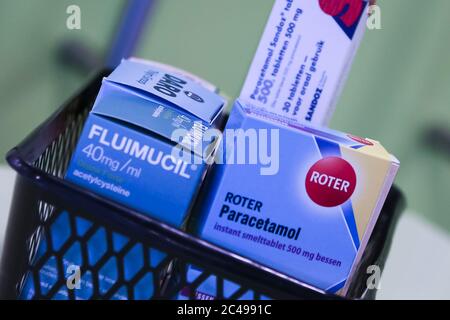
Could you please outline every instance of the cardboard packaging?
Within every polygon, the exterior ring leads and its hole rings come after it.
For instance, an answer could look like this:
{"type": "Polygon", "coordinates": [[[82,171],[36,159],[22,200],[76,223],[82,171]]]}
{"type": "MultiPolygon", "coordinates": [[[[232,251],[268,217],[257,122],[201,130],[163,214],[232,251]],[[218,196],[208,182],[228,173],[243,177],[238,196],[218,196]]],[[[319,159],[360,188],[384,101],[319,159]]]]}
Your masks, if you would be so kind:
{"type": "Polygon", "coordinates": [[[70,181],[111,199],[115,200],[179,228],[185,220],[207,169],[205,160],[214,148],[214,141],[205,146],[203,142],[203,133],[208,129],[214,127],[224,105],[224,100],[217,94],[189,80],[149,65],[135,61],[125,61],[108,77],[104,80],[98,96],[86,123],[69,167],[66,178],[70,181]],[[193,155],[187,160],[177,154],[178,148],[193,155]],[[180,134],[173,136],[177,129],[180,134]]]}
{"type": "Polygon", "coordinates": [[[216,165],[207,197],[203,205],[201,217],[197,223],[197,232],[202,238],[330,293],[345,294],[345,285],[351,281],[352,273],[363,253],[399,166],[398,160],[386,151],[378,142],[327,129],[302,125],[279,118],[275,119],[268,114],[237,100],[224,132],[224,164],[216,165]],[[238,158],[245,159],[245,163],[238,158]]]}
{"type": "Polygon", "coordinates": [[[311,123],[317,125],[327,125],[332,115],[348,74],[354,57],[365,30],[368,11],[367,1],[361,0],[276,0],[258,47],[240,95],[243,101],[271,113],[302,123],[311,123]]]}

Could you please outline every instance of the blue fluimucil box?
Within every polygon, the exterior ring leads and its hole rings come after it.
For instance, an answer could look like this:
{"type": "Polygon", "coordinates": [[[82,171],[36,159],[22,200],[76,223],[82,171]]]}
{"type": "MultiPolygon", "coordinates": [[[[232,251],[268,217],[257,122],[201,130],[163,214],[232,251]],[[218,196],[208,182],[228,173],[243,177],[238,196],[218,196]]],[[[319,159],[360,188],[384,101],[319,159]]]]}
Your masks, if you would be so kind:
{"type": "Polygon", "coordinates": [[[203,143],[203,133],[218,123],[225,101],[221,96],[188,78],[159,68],[153,65],[134,60],[124,60],[109,77],[104,79],[99,93],[92,110],[89,115],[68,169],[66,179],[106,197],[122,203],[179,228],[185,220],[207,169],[205,160],[214,148],[215,142],[203,143]],[[177,156],[179,149],[183,148],[184,156],[177,156]],[[187,151],[191,157],[185,157],[187,151]]]}
{"type": "MultiPolygon", "coordinates": [[[[179,228],[186,218],[208,167],[206,160],[217,145],[217,141],[204,139],[203,133],[209,128],[214,128],[219,125],[225,101],[210,84],[180,70],[146,61],[133,59],[123,61],[110,76],[104,79],[99,93],[85,124],[67,172],[66,179],[105,197],[110,198],[179,228]]],[[[75,299],[90,299],[96,291],[103,296],[109,296],[114,299],[128,299],[131,293],[123,286],[118,289],[116,284],[120,274],[116,258],[104,259],[108,246],[106,230],[101,227],[86,241],[88,256],[84,261],[79,241],[75,242],[62,258],[62,271],[56,256],[48,257],[39,269],[40,294],[47,295],[53,291],[51,299],[68,299],[70,288],[65,285],[60,286],[59,280],[63,277],[69,281],[75,270],[85,267],[74,293],[75,299]],[[94,277],[99,277],[96,287],[94,277]],[[99,273],[91,273],[94,267],[99,273]]],[[[129,249],[126,245],[131,240],[123,235],[113,233],[112,238],[113,252],[123,254],[123,278],[133,283],[132,299],[149,299],[160,286],[158,278],[148,273],[144,275],[138,272],[147,264],[144,257],[150,257],[150,267],[165,269],[168,262],[164,253],[153,248],[147,249],[138,243],[129,249]]],[[[92,222],[77,217],[73,226],[68,212],[62,212],[50,227],[50,239],[46,234],[41,236],[36,258],[43,259],[49,248],[58,251],[69,242],[71,228],[75,227],[78,237],[85,237],[93,227],[92,222]]],[[[33,299],[36,294],[35,282],[31,273],[26,275],[20,297],[24,299],[33,299]]]]}

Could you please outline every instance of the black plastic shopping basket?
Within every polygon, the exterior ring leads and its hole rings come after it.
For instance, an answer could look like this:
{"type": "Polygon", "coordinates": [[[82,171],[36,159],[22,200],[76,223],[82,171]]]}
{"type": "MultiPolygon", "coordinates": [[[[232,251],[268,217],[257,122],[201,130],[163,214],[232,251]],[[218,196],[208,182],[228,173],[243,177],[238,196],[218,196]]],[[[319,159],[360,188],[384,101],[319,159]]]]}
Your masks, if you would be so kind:
{"type": "MultiPolygon", "coordinates": [[[[145,286],[150,289],[146,298],[160,299],[175,298],[180,291],[188,289],[189,295],[193,299],[201,283],[212,276],[216,282],[216,297],[220,299],[260,298],[287,299],[338,299],[339,297],[326,293],[285,275],[227,251],[115,202],[103,198],[89,191],[67,182],[63,178],[85,120],[93,104],[105,72],[101,72],[82,90],[65,104],[7,155],[7,160],[17,173],[17,177],[0,268],[0,298],[18,299],[27,279],[33,290],[33,299],[50,299],[63,290],[69,299],[76,299],[76,292],[67,287],[64,257],[75,246],[81,249],[80,270],[82,275],[89,275],[92,283],[89,294],[84,298],[101,299],[111,299],[119,291],[129,299],[143,298],[137,287],[145,286]],[[68,220],[67,236],[64,243],[57,247],[52,244],[52,226],[62,219],[68,220]],[[93,237],[104,237],[104,247],[96,264],[90,263],[87,249],[93,237]],[[49,261],[53,263],[56,274],[55,281],[43,289],[40,280],[44,267],[49,261]],[[116,271],[114,282],[106,289],[101,286],[101,269],[112,264],[116,271]],[[124,275],[125,263],[132,251],[134,259],[143,262],[131,278],[124,275]],[[185,272],[175,272],[183,269],[188,265],[193,265],[203,272],[195,279],[186,279],[185,272]],[[127,241],[119,249],[114,246],[113,237],[118,234],[127,241]],[[89,228],[80,232],[77,221],[89,221],[89,228]],[[235,290],[231,293],[224,290],[226,283],[233,283],[235,290]],[[43,239],[48,240],[45,248],[38,246],[43,239]]],[[[388,253],[392,235],[398,216],[404,207],[403,195],[394,186],[389,194],[348,294],[349,299],[375,298],[376,289],[368,290],[366,285],[368,265],[377,265],[382,269],[388,253]]]]}

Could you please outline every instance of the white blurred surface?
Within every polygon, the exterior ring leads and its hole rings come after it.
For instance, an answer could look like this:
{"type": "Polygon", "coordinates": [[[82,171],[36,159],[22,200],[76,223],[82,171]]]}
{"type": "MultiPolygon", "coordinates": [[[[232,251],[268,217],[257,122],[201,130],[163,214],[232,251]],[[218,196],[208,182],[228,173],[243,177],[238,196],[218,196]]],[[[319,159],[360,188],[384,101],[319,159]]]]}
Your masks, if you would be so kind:
{"type": "Polygon", "coordinates": [[[391,251],[389,255],[381,281],[381,287],[376,298],[381,299],[450,299],[450,235],[442,230],[424,220],[422,215],[407,211],[401,218],[395,234],[393,240],[391,251]]]}
{"type": "Polygon", "coordinates": [[[15,173],[12,170],[5,166],[0,166],[0,258],[2,251],[7,220],[9,213],[9,207],[11,202],[12,196],[15,177],[15,173]]]}
{"type": "MultiPolygon", "coordinates": [[[[436,227],[432,225],[415,213],[406,211],[400,219],[394,238],[390,254],[385,267],[378,296],[379,299],[450,299],[450,236],[436,227]]],[[[3,241],[15,177],[14,172],[4,166],[0,166],[0,253],[3,241]]]]}

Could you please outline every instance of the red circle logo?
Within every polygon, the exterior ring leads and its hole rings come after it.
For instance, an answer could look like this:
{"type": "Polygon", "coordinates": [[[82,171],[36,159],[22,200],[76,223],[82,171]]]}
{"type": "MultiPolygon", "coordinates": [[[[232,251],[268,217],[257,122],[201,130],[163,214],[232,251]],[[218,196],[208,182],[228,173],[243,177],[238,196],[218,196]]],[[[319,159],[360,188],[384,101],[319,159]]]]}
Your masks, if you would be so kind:
{"type": "Polygon", "coordinates": [[[354,192],[356,185],[356,175],[354,169],[348,162],[341,158],[337,157],[327,157],[316,162],[309,170],[306,176],[305,185],[307,193],[312,200],[318,205],[326,207],[334,207],[342,204],[348,200],[354,192]]]}
{"type": "Polygon", "coordinates": [[[371,146],[375,145],[370,141],[368,140],[367,139],[352,135],[349,134],[348,137],[357,142],[363,144],[371,146]]]}

